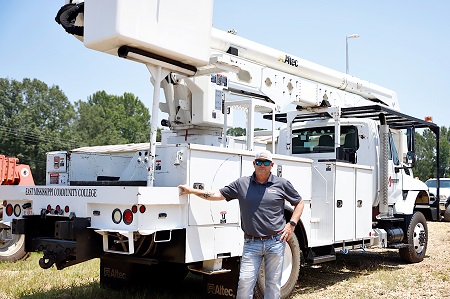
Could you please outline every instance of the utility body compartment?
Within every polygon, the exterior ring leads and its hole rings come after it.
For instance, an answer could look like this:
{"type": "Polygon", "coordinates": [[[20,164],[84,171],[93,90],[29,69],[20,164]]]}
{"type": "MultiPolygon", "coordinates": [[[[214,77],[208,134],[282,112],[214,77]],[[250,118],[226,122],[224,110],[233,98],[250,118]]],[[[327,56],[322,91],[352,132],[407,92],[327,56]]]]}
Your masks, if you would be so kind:
{"type": "Polygon", "coordinates": [[[363,239],[370,239],[370,234],[372,230],[372,179],[373,171],[372,167],[347,163],[338,162],[331,160],[319,161],[313,164],[312,180],[313,190],[311,205],[311,229],[310,242],[312,247],[363,239]]]}

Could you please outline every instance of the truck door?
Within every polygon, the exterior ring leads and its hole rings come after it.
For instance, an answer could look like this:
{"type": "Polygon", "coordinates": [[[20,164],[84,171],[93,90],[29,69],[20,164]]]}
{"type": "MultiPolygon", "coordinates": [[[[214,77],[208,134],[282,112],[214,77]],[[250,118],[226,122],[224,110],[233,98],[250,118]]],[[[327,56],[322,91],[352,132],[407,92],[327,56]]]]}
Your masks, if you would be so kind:
{"type": "Polygon", "coordinates": [[[389,163],[388,161],[389,166],[388,187],[388,191],[389,203],[395,203],[402,195],[402,170],[396,171],[395,167],[400,166],[400,161],[397,149],[396,148],[393,137],[391,131],[389,134],[389,163]]]}

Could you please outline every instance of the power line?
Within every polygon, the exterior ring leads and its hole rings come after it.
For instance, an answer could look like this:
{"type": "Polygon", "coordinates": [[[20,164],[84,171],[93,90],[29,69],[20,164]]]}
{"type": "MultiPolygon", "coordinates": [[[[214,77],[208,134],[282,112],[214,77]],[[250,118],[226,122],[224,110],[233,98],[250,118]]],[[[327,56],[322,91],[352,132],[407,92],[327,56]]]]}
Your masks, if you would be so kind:
{"type": "Polygon", "coordinates": [[[79,144],[68,139],[63,138],[59,136],[49,136],[48,134],[44,135],[32,132],[25,128],[15,128],[4,126],[0,127],[0,133],[2,132],[6,135],[10,137],[15,140],[21,140],[27,142],[38,144],[43,143],[49,143],[63,145],[68,145],[74,148],[79,146],[79,144]]]}

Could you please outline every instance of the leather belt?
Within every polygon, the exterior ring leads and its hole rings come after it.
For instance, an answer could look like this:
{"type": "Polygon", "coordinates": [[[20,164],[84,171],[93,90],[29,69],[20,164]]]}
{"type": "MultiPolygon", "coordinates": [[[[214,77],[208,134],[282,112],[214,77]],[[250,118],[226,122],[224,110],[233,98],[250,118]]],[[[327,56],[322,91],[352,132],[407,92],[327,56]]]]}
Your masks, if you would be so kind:
{"type": "Polygon", "coordinates": [[[258,237],[246,234],[244,234],[244,238],[249,239],[256,239],[260,240],[264,241],[262,240],[267,240],[272,238],[276,236],[273,235],[269,236],[264,236],[258,237]]]}

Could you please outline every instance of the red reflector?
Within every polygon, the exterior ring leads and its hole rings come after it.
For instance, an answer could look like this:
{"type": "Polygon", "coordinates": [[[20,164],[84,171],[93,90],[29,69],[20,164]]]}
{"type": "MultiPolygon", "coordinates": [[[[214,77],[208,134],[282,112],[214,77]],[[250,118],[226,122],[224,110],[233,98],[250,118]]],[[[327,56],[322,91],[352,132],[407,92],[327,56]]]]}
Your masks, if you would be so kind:
{"type": "Polygon", "coordinates": [[[147,208],[143,205],[141,205],[139,209],[139,210],[141,213],[145,213],[146,209],[147,208]]]}
{"type": "Polygon", "coordinates": [[[69,206],[65,206],[64,210],[66,212],[64,213],[69,213],[70,209],[69,210],[69,206]]]}
{"type": "Polygon", "coordinates": [[[52,209],[50,204],[49,206],[48,204],[47,209],[48,210],[50,211],[52,209]]]}
{"type": "Polygon", "coordinates": [[[59,205],[58,204],[55,208],[55,210],[59,212],[61,209],[59,205]]]}
{"type": "Polygon", "coordinates": [[[132,211],[133,213],[137,213],[137,206],[135,205],[132,206],[132,211]]]}
{"type": "Polygon", "coordinates": [[[7,204],[6,208],[6,212],[7,216],[11,216],[13,213],[13,208],[12,204],[7,204]]]}
{"type": "Polygon", "coordinates": [[[131,210],[129,209],[128,209],[123,212],[123,220],[126,225],[128,225],[132,223],[133,219],[133,214],[131,210]]]}

